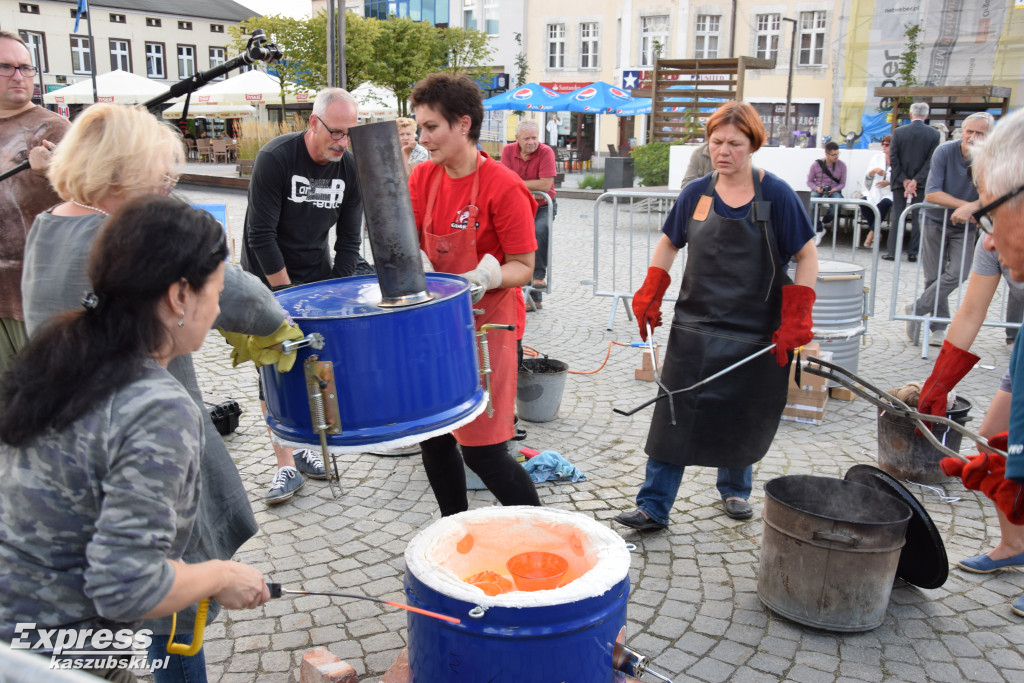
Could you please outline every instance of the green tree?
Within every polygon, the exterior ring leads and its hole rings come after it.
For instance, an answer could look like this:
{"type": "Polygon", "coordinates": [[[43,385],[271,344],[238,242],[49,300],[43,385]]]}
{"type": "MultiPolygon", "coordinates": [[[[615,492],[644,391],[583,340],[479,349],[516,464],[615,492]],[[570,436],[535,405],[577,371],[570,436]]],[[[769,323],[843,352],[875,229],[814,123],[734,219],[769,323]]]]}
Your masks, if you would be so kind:
{"type": "Polygon", "coordinates": [[[916,72],[921,45],[918,39],[921,29],[920,24],[907,24],[904,34],[906,39],[905,47],[899,58],[899,70],[900,86],[913,86],[917,84],[916,77],[916,72]]]}
{"type": "MultiPolygon", "coordinates": [[[[310,78],[310,63],[308,53],[309,42],[314,39],[313,30],[309,20],[302,20],[276,15],[249,18],[238,26],[228,26],[232,39],[230,46],[233,51],[233,56],[242,53],[253,30],[262,29],[265,33],[269,42],[276,44],[284,55],[279,63],[275,63],[272,68],[278,71],[281,85],[281,99],[283,107],[286,92],[295,92],[299,83],[303,83],[312,88],[322,87],[310,78]]],[[[322,73],[326,76],[326,63],[322,73]]]]}
{"type": "Polygon", "coordinates": [[[379,23],[381,31],[374,41],[372,52],[373,59],[368,66],[369,80],[393,92],[398,100],[400,115],[408,116],[408,98],[415,83],[428,73],[438,70],[442,52],[435,29],[427,23],[417,22],[407,18],[393,18],[379,23]]]}
{"type": "Polygon", "coordinates": [[[438,28],[440,53],[437,70],[466,73],[475,78],[485,75],[490,72],[485,66],[490,60],[491,56],[494,51],[486,34],[476,30],[470,30],[459,27],[438,28]]]}

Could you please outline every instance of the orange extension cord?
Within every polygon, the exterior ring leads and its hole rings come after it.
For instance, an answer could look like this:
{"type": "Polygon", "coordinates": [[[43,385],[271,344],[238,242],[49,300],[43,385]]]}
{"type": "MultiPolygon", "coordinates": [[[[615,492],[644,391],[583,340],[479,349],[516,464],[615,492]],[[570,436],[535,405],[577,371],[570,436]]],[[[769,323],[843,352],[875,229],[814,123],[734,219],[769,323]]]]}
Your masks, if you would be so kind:
{"type": "MultiPolygon", "coordinates": [[[[610,357],[612,345],[616,345],[625,347],[629,347],[631,344],[614,341],[610,341],[609,343],[607,352],[604,360],[597,369],[590,371],[577,371],[569,370],[568,373],[584,375],[595,374],[604,368],[610,357]]],[[[540,355],[538,351],[532,347],[523,344],[523,355],[535,358],[540,355]]]]}

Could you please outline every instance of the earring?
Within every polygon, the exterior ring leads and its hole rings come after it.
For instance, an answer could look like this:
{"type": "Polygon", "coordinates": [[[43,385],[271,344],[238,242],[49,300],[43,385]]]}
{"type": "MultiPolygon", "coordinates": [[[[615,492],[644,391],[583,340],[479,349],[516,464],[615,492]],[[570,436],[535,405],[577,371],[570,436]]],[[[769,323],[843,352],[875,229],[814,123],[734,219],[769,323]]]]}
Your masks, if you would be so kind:
{"type": "Polygon", "coordinates": [[[185,327],[184,326],[184,319],[183,321],[184,316],[182,315],[178,318],[177,324],[179,328],[185,327]]]}

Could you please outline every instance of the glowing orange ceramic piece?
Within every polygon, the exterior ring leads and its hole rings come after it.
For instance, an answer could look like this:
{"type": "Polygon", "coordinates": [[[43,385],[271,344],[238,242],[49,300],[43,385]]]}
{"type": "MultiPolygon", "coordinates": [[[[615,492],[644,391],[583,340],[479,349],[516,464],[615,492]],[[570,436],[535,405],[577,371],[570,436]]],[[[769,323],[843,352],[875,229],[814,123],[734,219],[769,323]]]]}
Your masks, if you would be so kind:
{"type": "Polygon", "coordinates": [[[514,556],[508,560],[507,565],[517,588],[522,591],[533,591],[554,589],[558,587],[560,581],[567,571],[569,566],[567,560],[557,554],[545,552],[527,552],[514,556]]]}
{"type": "Polygon", "coordinates": [[[466,582],[483,590],[487,596],[494,596],[513,590],[513,584],[509,580],[497,573],[489,570],[486,570],[463,580],[466,582]]]}

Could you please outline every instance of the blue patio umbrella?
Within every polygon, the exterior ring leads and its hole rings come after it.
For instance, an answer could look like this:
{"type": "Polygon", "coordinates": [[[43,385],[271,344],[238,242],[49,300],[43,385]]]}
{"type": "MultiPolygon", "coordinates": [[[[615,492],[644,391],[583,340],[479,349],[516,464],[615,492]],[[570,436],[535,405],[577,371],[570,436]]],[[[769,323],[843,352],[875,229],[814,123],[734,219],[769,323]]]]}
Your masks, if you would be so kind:
{"type": "Polygon", "coordinates": [[[616,109],[632,101],[632,97],[626,92],[601,81],[598,81],[567,94],[564,110],[583,113],[600,114],[606,114],[615,113],[616,109]]]}
{"type": "Polygon", "coordinates": [[[564,111],[564,96],[552,90],[535,83],[529,83],[524,85],[512,88],[506,92],[483,101],[483,110],[543,111],[564,111]]]}
{"type": "Polygon", "coordinates": [[[615,109],[614,114],[621,117],[632,116],[644,114],[650,114],[652,109],[652,98],[634,98],[631,102],[625,103],[615,109]]]}

